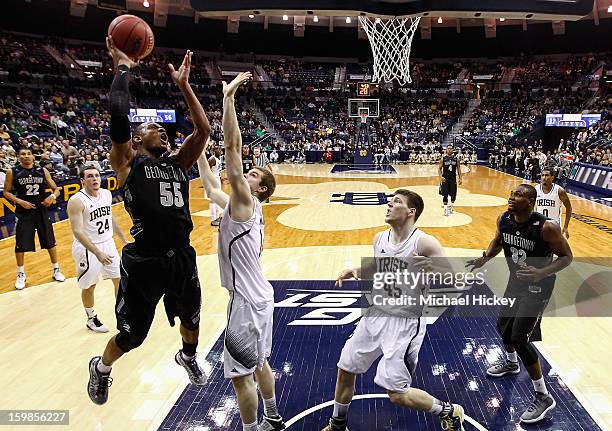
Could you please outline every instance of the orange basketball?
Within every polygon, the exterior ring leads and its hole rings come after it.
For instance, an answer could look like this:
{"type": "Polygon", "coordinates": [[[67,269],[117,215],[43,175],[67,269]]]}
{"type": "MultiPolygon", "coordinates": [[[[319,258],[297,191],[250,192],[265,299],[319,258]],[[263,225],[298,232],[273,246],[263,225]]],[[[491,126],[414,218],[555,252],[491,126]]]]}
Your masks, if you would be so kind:
{"type": "Polygon", "coordinates": [[[108,29],[108,36],[112,38],[114,45],[134,60],[138,60],[143,58],[150,54],[154,46],[154,35],[149,25],[143,20],[135,15],[120,15],[112,21],[108,29]]]}

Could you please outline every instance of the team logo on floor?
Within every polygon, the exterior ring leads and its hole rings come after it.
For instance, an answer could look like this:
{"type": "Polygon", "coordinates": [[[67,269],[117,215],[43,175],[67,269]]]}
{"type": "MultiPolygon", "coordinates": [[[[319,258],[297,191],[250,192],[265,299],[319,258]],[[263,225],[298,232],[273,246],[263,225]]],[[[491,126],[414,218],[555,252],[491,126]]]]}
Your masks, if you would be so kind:
{"type": "Polygon", "coordinates": [[[384,192],[346,192],[344,193],[333,193],[330,202],[333,203],[341,203],[349,205],[386,205],[388,202],[388,198],[393,196],[393,194],[388,194],[384,192]]]}

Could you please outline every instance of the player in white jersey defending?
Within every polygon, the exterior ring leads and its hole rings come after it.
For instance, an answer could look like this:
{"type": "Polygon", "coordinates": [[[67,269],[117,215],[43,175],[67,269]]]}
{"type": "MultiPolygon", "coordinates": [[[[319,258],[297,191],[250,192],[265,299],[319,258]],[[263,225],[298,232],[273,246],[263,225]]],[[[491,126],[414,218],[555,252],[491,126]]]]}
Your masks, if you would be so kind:
{"type": "MultiPolygon", "coordinates": [[[[214,148],[212,152],[212,156],[208,160],[209,165],[214,175],[221,178],[222,163],[221,160],[221,148],[214,148]]],[[[210,206],[211,218],[211,226],[219,226],[221,221],[221,217],[218,211],[218,206],[215,202],[211,200],[210,206]]]]}
{"type": "MultiPolygon", "coordinates": [[[[418,354],[426,332],[426,322],[420,311],[415,312],[414,307],[373,306],[369,308],[358,324],[353,334],[344,345],[338,364],[338,372],[335,391],[333,414],[328,425],[322,431],[345,431],[347,427],[348,409],[354,394],[356,375],[365,373],[381,355],[374,382],[386,390],[392,403],[400,406],[428,412],[438,416],[445,431],[463,430],[463,408],[459,405],[441,401],[422,390],[410,387],[418,359],[418,354]]],[[[410,259],[417,267],[436,257],[444,257],[445,253],[437,239],[417,229],[415,223],[423,211],[424,205],[422,198],[415,192],[398,188],[388,205],[385,221],[391,228],[374,236],[374,255],[377,260],[385,257],[410,259]]],[[[335,283],[341,287],[343,280],[362,277],[361,268],[343,270],[335,283]]]]}
{"type": "Polygon", "coordinates": [[[94,290],[101,274],[104,279],[111,279],[114,285],[116,297],[120,279],[120,259],[113,238],[113,231],[125,245],[127,242],[112,214],[112,195],[109,190],[101,188],[100,172],[92,165],[87,165],[81,170],[80,174],[82,189],[69,199],[67,208],[74,239],[72,247],[72,253],[76,266],[78,285],[81,289],[81,299],[87,315],[86,327],[95,332],[103,333],[108,332],[108,328],[100,322],[94,310],[94,290]]]}
{"type": "Polygon", "coordinates": [[[224,375],[232,381],[237,398],[244,431],[265,431],[285,429],[285,425],[277,409],[275,395],[275,379],[267,359],[271,353],[274,295],[273,286],[264,278],[260,263],[260,257],[263,249],[264,223],[261,203],[270,197],[276,186],[273,174],[264,168],[254,167],[244,174],[241,153],[242,141],[234,105],[234,95],[239,86],[251,78],[251,72],[240,73],[230,84],[223,83],[224,100],[223,127],[225,147],[226,172],[232,191],[229,196],[222,190],[219,177],[213,174],[205,156],[201,156],[198,163],[203,184],[210,199],[224,209],[218,240],[218,253],[222,286],[230,291],[230,298],[224,348],[224,375]],[[258,425],[257,421],[258,399],[256,381],[264,402],[264,420],[258,425]]]}
{"type": "Polygon", "coordinates": [[[562,232],[569,239],[569,225],[572,213],[572,207],[571,202],[565,190],[560,186],[553,183],[554,177],[552,168],[544,167],[541,172],[541,182],[535,187],[537,192],[536,211],[556,222],[561,226],[561,205],[565,206],[565,217],[562,232]]]}

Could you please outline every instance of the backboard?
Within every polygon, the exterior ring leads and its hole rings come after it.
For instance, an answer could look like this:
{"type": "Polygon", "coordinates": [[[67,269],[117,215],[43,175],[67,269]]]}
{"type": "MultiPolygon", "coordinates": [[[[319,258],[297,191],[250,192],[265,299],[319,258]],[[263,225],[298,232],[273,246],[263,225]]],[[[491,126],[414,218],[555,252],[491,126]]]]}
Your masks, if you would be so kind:
{"type": "Polygon", "coordinates": [[[362,118],[379,117],[379,99],[351,98],[348,101],[348,116],[351,118],[362,118]]]}

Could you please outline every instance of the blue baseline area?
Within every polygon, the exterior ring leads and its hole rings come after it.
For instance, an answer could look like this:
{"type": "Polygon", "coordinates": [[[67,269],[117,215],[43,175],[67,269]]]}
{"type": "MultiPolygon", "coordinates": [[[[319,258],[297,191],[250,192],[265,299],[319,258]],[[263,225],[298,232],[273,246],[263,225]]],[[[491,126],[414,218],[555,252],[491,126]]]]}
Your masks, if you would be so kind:
{"type": "MultiPolygon", "coordinates": [[[[493,312],[484,317],[465,317],[471,311],[448,308],[428,329],[420,354],[412,386],[424,389],[437,398],[461,403],[470,417],[489,430],[502,431],[534,430],[593,431],[601,430],[567,387],[546,361],[541,362],[550,392],[557,401],[557,408],[542,423],[531,425],[519,425],[519,417],[531,399],[533,386],[525,370],[516,376],[498,379],[488,378],[483,370],[501,353],[493,312]]],[[[334,289],[332,281],[274,281],[276,303],[272,354],[270,362],[275,373],[278,407],[287,422],[304,411],[333,399],[338,359],[343,345],[352,332],[360,313],[358,303],[350,305],[347,299],[360,297],[357,290],[349,291],[351,284],[343,290],[334,289]],[[339,295],[348,307],[337,308],[339,295]]],[[[203,361],[212,370],[207,384],[202,387],[187,385],[158,430],[242,430],[235,397],[230,382],[224,379],[222,362],[223,340],[221,336],[203,361]]],[[[437,419],[426,413],[395,407],[386,399],[369,398],[352,401],[348,426],[351,431],[427,431],[440,429],[437,419]]],[[[327,422],[333,408],[328,406],[306,415],[287,428],[293,431],[319,431],[327,422]]],[[[357,377],[356,394],[381,394],[385,391],[373,383],[376,368],[375,364],[367,374],[357,377]]],[[[470,293],[491,294],[486,287],[472,289],[470,293]]],[[[477,429],[466,422],[465,431],[477,429]]]]}

